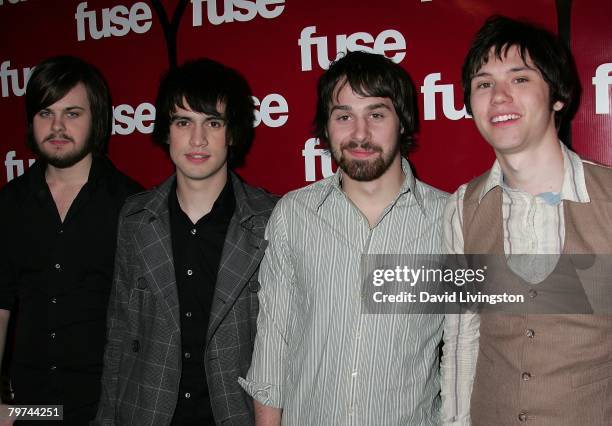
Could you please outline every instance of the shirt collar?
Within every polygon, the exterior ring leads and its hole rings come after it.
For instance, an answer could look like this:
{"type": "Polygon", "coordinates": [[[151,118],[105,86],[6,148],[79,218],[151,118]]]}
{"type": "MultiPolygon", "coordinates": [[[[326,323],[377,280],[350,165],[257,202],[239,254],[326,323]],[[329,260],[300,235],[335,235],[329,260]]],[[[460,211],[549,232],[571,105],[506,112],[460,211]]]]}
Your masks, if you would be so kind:
{"type": "MultiPolygon", "coordinates": [[[[400,197],[408,192],[412,193],[419,207],[424,214],[425,212],[422,197],[417,188],[416,184],[416,180],[411,170],[409,162],[403,157],[401,161],[402,170],[405,176],[404,180],[400,188],[398,195],[392,204],[395,204],[400,197]]],[[[325,182],[321,195],[319,203],[317,205],[317,210],[321,207],[333,191],[337,191],[343,194],[341,186],[342,176],[342,171],[339,167],[333,176],[325,182]]]]}
{"type": "MultiPolygon", "coordinates": [[[[229,222],[233,214],[235,207],[235,201],[232,182],[229,175],[228,176],[227,181],[218,197],[215,201],[210,212],[201,218],[196,225],[208,221],[212,220],[216,222],[229,222]]],[[[180,206],[176,192],[176,180],[174,178],[171,189],[168,195],[168,204],[170,215],[178,216],[183,215],[189,220],[189,219],[180,206]]]]}
{"type": "MultiPolygon", "coordinates": [[[[104,180],[110,173],[110,169],[112,166],[109,160],[104,156],[92,155],[92,163],[90,168],[86,185],[87,189],[85,190],[92,190],[96,188],[98,184],[104,180]]],[[[47,164],[43,159],[39,159],[30,167],[30,171],[28,174],[29,183],[32,193],[48,192],[48,187],[45,175],[47,164]]]]}
{"type": "MultiPolygon", "coordinates": [[[[561,201],[562,200],[584,203],[588,203],[590,200],[586,186],[582,161],[578,155],[570,150],[559,140],[562,153],[564,166],[563,181],[560,194],[561,201]]],[[[491,169],[487,179],[479,197],[479,203],[489,191],[498,186],[501,188],[507,188],[504,182],[502,169],[497,159],[491,169]]]]}

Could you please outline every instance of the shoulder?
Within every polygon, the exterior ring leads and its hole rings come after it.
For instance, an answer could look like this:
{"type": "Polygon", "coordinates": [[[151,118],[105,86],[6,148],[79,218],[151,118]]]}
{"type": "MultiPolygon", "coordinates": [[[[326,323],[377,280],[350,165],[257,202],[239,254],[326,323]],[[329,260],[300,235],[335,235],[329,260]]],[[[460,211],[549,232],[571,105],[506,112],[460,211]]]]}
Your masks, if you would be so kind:
{"type": "Polygon", "coordinates": [[[121,217],[126,217],[134,214],[142,210],[151,202],[157,197],[157,188],[152,188],[152,189],[144,191],[128,196],[123,205],[121,212],[121,217]]]}
{"type": "Polygon", "coordinates": [[[432,203],[445,203],[449,195],[447,192],[443,191],[425,183],[419,180],[415,179],[415,187],[421,196],[423,200],[432,203]]]}
{"type": "Polygon", "coordinates": [[[0,198],[4,201],[5,199],[14,197],[18,194],[23,193],[27,186],[27,172],[19,176],[6,183],[0,190],[0,198]]]}
{"type": "Polygon", "coordinates": [[[34,173],[33,168],[29,169],[23,174],[6,183],[0,190],[0,199],[1,209],[6,213],[5,209],[15,209],[17,206],[22,204],[26,197],[33,195],[31,189],[30,180],[34,178],[34,176],[30,176],[34,173]]]}
{"type": "Polygon", "coordinates": [[[602,197],[608,200],[612,200],[612,168],[604,165],[582,159],[582,161],[587,189],[589,192],[589,196],[591,196],[591,190],[595,185],[597,188],[597,192],[602,197]]]}
{"type": "Polygon", "coordinates": [[[113,192],[124,198],[136,193],[143,191],[143,187],[138,183],[121,171],[106,157],[99,157],[97,161],[101,162],[113,192]]]}
{"type": "Polygon", "coordinates": [[[280,197],[269,192],[262,188],[249,185],[240,178],[236,176],[233,180],[234,194],[238,203],[247,203],[254,214],[261,214],[269,216],[280,197]]]}
{"type": "Polygon", "coordinates": [[[285,209],[291,206],[310,207],[314,207],[318,206],[333,188],[332,188],[334,176],[332,176],[313,183],[306,186],[289,192],[284,195],[279,202],[285,209]]]}

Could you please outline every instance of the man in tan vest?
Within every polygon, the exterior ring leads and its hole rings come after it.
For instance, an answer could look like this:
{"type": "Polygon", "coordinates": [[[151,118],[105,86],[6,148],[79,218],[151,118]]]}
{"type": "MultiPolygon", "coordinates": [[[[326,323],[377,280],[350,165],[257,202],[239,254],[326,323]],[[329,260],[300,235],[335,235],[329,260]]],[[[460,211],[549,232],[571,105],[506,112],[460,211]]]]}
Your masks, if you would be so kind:
{"type": "MultiPolygon", "coordinates": [[[[560,285],[564,255],[612,254],[612,170],[582,160],[559,141],[557,130],[578,98],[578,85],[571,55],[552,33],[529,24],[498,16],[490,18],[478,32],[467,55],[462,72],[465,103],[483,137],[494,149],[497,160],[489,171],[458,189],[449,200],[445,213],[445,243],[450,253],[505,255],[503,275],[514,288],[523,288],[531,307],[560,285]],[[518,260],[528,255],[537,260],[530,269],[518,260]]],[[[445,425],[511,425],[524,423],[541,426],[610,425],[612,417],[612,317],[568,310],[563,314],[527,310],[510,315],[505,313],[448,315],[444,332],[445,343],[442,364],[442,420],[445,425]]]]}

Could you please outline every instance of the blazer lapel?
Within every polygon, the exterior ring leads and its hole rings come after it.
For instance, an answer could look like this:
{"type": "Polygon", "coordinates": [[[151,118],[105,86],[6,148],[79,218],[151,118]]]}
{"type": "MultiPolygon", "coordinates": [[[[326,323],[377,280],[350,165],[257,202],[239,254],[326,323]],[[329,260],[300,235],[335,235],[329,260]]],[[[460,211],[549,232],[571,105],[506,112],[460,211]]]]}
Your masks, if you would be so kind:
{"type": "Polygon", "coordinates": [[[173,176],[156,189],[156,196],[149,201],[144,207],[146,211],[142,224],[135,236],[141,255],[144,260],[147,274],[153,279],[147,279],[153,293],[159,293],[161,299],[165,301],[173,326],[173,331],[180,330],[180,316],[178,292],[172,254],[172,246],[171,242],[168,203],[168,194],[175,178],[173,176]]]}
{"type": "Polygon", "coordinates": [[[218,274],[211,308],[207,338],[207,344],[222,320],[226,315],[250,278],[254,275],[262,259],[268,242],[252,233],[249,227],[250,221],[241,224],[234,216],[228,228],[218,274]]]}
{"type": "Polygon", "coordinates": [[[236,300],[251,277],[255,274],[264,254],[268,242],[252,230],[257,228],[258,234],[263,235],[266,219],[257,213],[251,208],[244,184],[231,173],[233,188],[236,201],[236,210],[229,225],[224,244],[211,309],[207,334],[207,343],[209,342],[213,334],[236,300]]]}

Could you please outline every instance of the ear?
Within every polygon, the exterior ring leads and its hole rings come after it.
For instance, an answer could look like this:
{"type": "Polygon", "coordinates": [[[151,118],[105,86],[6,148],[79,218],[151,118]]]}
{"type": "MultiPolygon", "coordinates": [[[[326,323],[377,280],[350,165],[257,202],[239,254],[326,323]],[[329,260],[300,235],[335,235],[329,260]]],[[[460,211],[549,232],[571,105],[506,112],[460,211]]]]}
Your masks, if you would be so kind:
{"type": "Polygon", "coordinates": [[[565,106],[563,102],[559,101],[556,101],[553,105],[553,110],[557,112],[559,111],[565,106]]]}

